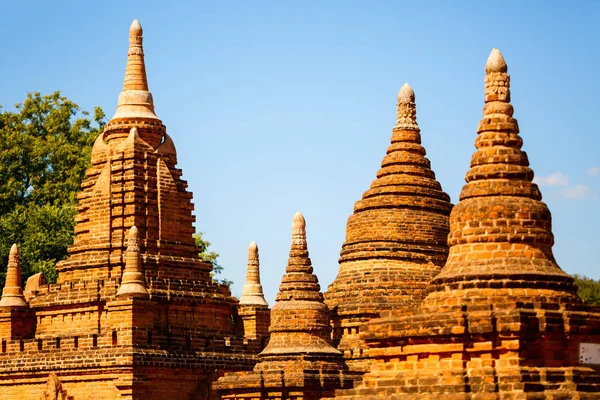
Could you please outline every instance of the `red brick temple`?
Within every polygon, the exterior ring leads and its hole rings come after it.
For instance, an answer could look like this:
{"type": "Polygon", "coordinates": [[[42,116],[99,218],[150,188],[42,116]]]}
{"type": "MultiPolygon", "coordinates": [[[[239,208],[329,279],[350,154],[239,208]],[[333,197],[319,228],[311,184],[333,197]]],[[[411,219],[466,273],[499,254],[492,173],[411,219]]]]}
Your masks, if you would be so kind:
{"type": "Polygon", "coordinates": [[[511,103],[509,70],[501,53],[494,48],[485,66],[483,117],[478,126],[474,152],[458,204],[453,207],[430,166],[416,119],[415,92],[406,83],[400,91],[391,142],[374,181],[356,204],[347,224],[336,279],[323,294],[309,256],[305,220],[301,213],[294,215],[288,264],[272,309],[266,302],[261,284],[258,246],[253,241],[249,247],[246,281],[239,300],[232,296],[228,287],[212,281],[212,264],[201,260],[194,238],[192,195],[178,168],[175,144],[155,112],[146,74],[141,27],[137,20],[131,25],[125,77],[116,112],[92,147],[91,163],[78,195],[75,237],[67,258],[57,264],[58,281],[49,285],[40,272],[22,283],[18,245],[12,246],[0,306],[0,397],[4,400],[332,400],[436,400],[600,400],[600,308],[587,305],[578,297],[574,280],[554,260],[551,215],[535,182],[511,103]]]}

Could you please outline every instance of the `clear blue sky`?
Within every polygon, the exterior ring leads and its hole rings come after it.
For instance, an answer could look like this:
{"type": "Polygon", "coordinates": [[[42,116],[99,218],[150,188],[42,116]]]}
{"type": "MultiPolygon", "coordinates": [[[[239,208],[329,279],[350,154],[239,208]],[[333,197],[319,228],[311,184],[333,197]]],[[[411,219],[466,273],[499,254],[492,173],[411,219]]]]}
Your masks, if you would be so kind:
{"type": "Polygon", "coordinates": [[[3,2],[0,18],[0,76],[0,105],[10,108],[32,91],[48,93],[58,90],[88,111],[98,104],[112,117],[123,78],[128,42],[128,27],[135,17],[142,23],[148,76],[158,116],[163,120],[178,149],[179,165],[194,194],[196,225],[219,253],[226,277],[234,281],[233,293],[239,295],[244,281],[248,243],[255,239],[260,248],[262,280],[268,300],[272,302],[285,269],[294,212],[301,211],[306,217],[310,254],[323,291],[336,277],[347,217],[374,177],[387,148],[395,118],[396,93],[404,82],[409,82],[416,92],[419,124],[431,164],[444,189],[456,203],[469,163],[483,104],[484,65],[491,48],[500,47],[511,73],[513,103],[527,152],[553,216],[556,260],[565,271],[600,278],[600,170],[599,96],[600,92],[600,1],[575,1],[433,2],[369,1],[271,1],[207,2],[125,1],[3,2]]]}

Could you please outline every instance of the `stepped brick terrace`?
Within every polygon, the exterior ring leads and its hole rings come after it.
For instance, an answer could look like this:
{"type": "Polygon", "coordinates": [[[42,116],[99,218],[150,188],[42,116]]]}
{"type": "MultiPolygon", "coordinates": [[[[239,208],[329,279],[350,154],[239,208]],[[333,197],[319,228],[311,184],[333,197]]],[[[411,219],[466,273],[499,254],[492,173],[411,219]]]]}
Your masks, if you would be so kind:
{"type": "Polygon", "coordinates": [[[453,207],[426,158],[416,117],[415,93],[408,83],[401,88],[391,141],[377,176],[349,216],[336,279],[323,294],[309,257],[304,216],[294,215],[288,263],[272,310],[266,302],[261,284],[258,246],[253,241],[248,250],[247,277],[240,300],[211,278],[212,264],[200,260],[194,238],[192,197],[178,167],[175,143],[156,114],[146,75],[141,26],[136,19],[131,26],[124,84],[115,113],[93,145],[90,165],[78,196],[75,237],[67,258],[57,264],[58,281],[48,285],[41,273],[28,278],[23,290],[18,245],[11,247],[5,284],[0,301],[0,392],[3,400],[218,400],[420,399],[477,400],[600,399],[600,364],[586,356],[591,350],[600,352],[600,308],[586,305],[578,296],[574,281],[554,261],[551,215],[533,178],[511,102],[508,67],[500,51],[493,48],[485,67],[483,117],[478,126],[475,148],[459,202],[453,207]]]}

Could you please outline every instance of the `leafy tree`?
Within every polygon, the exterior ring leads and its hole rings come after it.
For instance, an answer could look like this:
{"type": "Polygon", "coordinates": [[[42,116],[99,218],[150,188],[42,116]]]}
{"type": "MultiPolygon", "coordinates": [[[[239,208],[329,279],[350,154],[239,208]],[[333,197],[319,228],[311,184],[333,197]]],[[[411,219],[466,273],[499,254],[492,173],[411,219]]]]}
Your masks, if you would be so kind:
{"type": "Polygon", "coordinates": [[[12,243],[19,243],[23,281],[32,274],[42,271],[50,282],[56,279],[55,263],[67,256],[67,247],[73,241],[76,196],[90,159],[91,148],[96,137],[104,129],[104,114],[99,107],[95,108],[92,121],[86,111],[81,111],[78,105],[57,92],[43,96],[38,93],[30,93],[23,103],[16,104],[14,112],[0,109],[0,286],[4,285],[8,254],[12,243]]]}
{"type": "Polygon", "coordinates": [[[234,282],[224,278],[222,279],[217,279],[215,275],[221,275],[225,269],[217,263],[217,259],[219,256],[219,254],[213,251],[208,251],[211,243],[203,238],[203,232],[199,232],[194,235],[195,242],[198,249],[198,255],[203,261],[211,263],[213,266],[213,281],[222,284],[230,286],[234,282]]]}
{"type": "Polygon", "coordinates": [[[579,275],[572,275],[578,287],[578,294],[587,304],[594,305],[600,305],[600,281],[589,278],[585,276],[579,275]]]}

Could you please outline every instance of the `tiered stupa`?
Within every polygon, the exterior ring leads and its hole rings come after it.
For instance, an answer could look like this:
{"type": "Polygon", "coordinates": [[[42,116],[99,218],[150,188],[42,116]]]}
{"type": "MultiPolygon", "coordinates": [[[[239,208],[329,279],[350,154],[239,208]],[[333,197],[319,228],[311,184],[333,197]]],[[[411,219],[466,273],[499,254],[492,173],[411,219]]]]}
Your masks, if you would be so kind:
{"type": "Polygon", "coordinates": [[[20,264],[20,258],[18,248],[16,244],[13,244],[10,250],[5,283],[0,300],[0,308],[8,309],[13,308],[26,308],[28,305],[25,299],[22,287],[20,264]]]}
{"type": "Polygon", "coordinates": [[[354,207],[354,213],[348,218],[345,243],[342,248],[338,275],[325,294],[326,303],[332,311],[333,341],[344,354],[351,369],[364,371],[368,368],[367,355],[359,338],[360,327],[366,322],[390,310],[408,309],[415,306],[424,297],[427,284],[440,270],[447,258],[448,250],[446,242],[449,228],[448,217],[452,207],[449,196],[443,191],[432,170],[421,142],[420,130],[416,118],[415,96],[411,87],[406,83],[398,94],[397,120],[392,133],[391,143],[375,180],[354,207]]]}
{"type": "Polygon", "coordinates": [[[68,259],[58,264],[58,284],[45,285],[38,275],[30,278],[23,300],[15,269],[15,256],[11,251],[11,266],[0,310],[0,390],[3,399],[14,400],[45,398],[48,386],[55,395],[68,392],[70,399],[177,399],[206,398],[216,370],[251,369],[256,359],[245,345],[237,312],[237,300],[231,296],[228,288],[214,283],[210,275],[213,267],[200,259],[192,236],[194,232],[191,197],[176,165],[177,157],[175,147],[160,119],[156,116],[146,77],[141,25],[135,20],[131,26],[125,80],[116,112],[94,144],[91,162],[78,197],[75,240],[68,259]]]}
{"type": "Polygon", "coordinates": [[[243,323],[245,341],[247,347],[258,351],[262,350],[265,346],[269,336],[270,312],[267,301],[265,300],[262,286],[260,282],[260,267],[258,246],[256,242],[252,242],[249,247],[246,280],[240,300],[238,313],[243,323]]]}
{"type": "Polygon", "coordinates": [[[506,63],[498,50],[494,48],[486,65],[484,116],[479,125],[476,148],[460,199],[450,215],[449,258],[443,270],[432,282],[432,291],[426,298],[418,311],[371,321],[362,337],[368,344],[373,362],[370,373],[364,375],[362,384],[354,389],[337,392],[338,399],[600,399],[600,310],[582,305],[572,278],[558,267],[552,253],[551,216],[533,179],[526,153],[521,150],[522,142],[510,102],[509,78],[506,63]]]}
{"type": "Polygon", "coordinates": [[[222,399],[271,400],[295,399],[302,400],[316,400],[325,397],[331,397],[337,388],[349,387],[351,380],[341,353],[331,345],[331,329],[329,325],[329,311],[324,303],[317,277],[314,275],[307,247],[305,221],[301,213],[297,213],[294,217],[292,227],[292,243],[287,267],[271,313],[270,339],[268,346],[258,355],[259,361],[251,372],[230,373],[219,379],[214,386],[222,399]]]}

